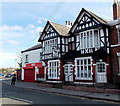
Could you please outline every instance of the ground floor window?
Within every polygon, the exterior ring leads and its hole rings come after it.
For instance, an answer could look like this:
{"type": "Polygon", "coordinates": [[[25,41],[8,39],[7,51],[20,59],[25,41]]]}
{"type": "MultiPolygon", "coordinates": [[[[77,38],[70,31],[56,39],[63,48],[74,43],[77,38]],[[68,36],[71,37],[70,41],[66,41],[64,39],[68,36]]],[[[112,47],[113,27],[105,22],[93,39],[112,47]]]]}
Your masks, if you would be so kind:
{"type": "Polygon", "coordinates": [[[76,79],[90,80],[92,79],[92,57],[83,57],[81,58],[76,58],[75,61],[75,68],[76,66],[75,72],[76,70],[75,74],[76,72],[76,79]]]}
{"type": "Polygon", "coordinates": [[[50,60],[52,61],[48,61],[48,78],[54,79],[58,79],[59,77],[59,66],[60,68],[59,60],[50,60]]]}

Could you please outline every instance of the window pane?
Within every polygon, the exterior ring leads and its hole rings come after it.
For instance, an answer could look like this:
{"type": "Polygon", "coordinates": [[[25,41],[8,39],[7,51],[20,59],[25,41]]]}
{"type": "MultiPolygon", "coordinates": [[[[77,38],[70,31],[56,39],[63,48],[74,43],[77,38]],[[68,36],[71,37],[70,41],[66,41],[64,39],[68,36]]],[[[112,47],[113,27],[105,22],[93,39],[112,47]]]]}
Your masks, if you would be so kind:
{"type": "Polygon", "coordinates": [[[79,65],[79,60],[77,60],[77,65],[79,65]]]}
{"type": "Polygon", "coordinates": [[[83,60],[81,60],[81,65],[83,65],[83,60]]]}
{"type": "Polygon", "coordinates": [[[84,62],[85,66],[87,64],[87,60],[85,58],[84,62]]]}
{"type": "Polygon", "coordinates": [[[77,66],[77,77],[79,77],[80,68],[81,67],[77,66]]]}
{"type": "Polygon", "coordinates": [[[88,64],[91,64],[91,60],[89,58],[88,60],[88,64]]]}

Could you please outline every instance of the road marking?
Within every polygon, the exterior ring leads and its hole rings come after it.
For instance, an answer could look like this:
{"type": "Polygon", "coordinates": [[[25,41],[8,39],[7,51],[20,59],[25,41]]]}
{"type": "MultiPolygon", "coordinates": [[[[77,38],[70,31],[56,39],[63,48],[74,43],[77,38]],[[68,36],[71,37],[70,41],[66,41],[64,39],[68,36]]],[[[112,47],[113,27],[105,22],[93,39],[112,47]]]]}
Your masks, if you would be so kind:
{"type": "Polygon", "coordinates": [[[31,101],[19,98],[7,95],[3,95],[12,99],[13,99],[25,102],[29,103],[33,103],[33,101],[31,101]]]}

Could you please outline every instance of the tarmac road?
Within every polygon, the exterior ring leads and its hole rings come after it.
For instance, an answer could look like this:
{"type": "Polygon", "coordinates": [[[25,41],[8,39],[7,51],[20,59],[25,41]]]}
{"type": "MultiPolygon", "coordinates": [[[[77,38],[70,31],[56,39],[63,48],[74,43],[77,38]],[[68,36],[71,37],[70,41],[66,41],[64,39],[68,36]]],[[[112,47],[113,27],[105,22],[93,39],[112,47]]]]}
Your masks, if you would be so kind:
{"type": "MultiPolygon", "coordinates": [[[[21,102],[21,104],[26,104],[24,103],[29,104],[111,104],[113,105],[118,103],[106,101],[101,100],[89,99],[79,97],[69,96],[64,95],[60,94],[56,94],[45,92],[33,90],[24,89],[20,88],[17,88],[13,86],[10,86],[2,84],[2,101],[3,99],[3,98],[7,98],[11,100],[13,100],[12,104],[18,104],[20,103],[16,103],[16,101],[19,102],[17,101],[21,102]],[[15,99],[15,103],[14,102],[15,99]]],[[[5,103],[5,99],[3,102],[5,103]]],[[[10,102],[9,104],[11,104],[10,102]]]]}

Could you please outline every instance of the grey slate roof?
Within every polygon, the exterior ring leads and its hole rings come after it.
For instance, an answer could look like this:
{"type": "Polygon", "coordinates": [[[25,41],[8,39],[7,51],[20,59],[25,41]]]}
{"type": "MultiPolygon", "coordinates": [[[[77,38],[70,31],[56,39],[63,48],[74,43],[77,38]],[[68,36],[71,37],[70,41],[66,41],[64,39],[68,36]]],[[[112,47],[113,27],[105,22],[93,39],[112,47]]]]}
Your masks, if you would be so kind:
{"type": "Polygon", "coordinates": [[[42,48],[42,44],[38,44],[34,46],[27,49],[23,51],[21,51],[21,53],[29,51],[38,49],[42,48]]]}

